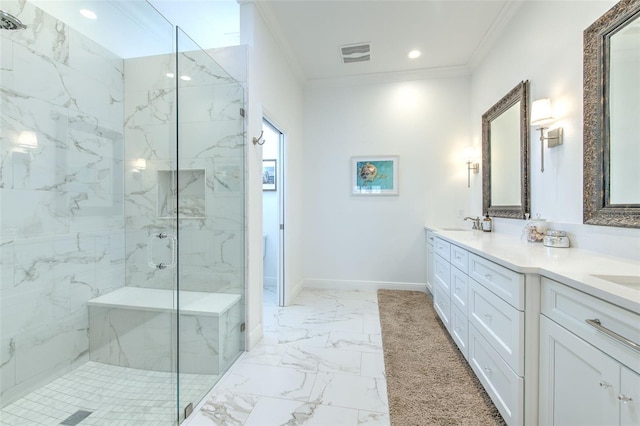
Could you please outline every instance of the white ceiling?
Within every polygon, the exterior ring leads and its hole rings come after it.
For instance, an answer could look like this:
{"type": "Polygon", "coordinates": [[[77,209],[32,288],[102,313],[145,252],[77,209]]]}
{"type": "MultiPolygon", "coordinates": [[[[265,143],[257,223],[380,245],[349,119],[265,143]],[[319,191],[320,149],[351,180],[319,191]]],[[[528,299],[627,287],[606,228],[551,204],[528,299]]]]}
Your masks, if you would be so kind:
{"type": "Polygon", "coordinates": [[[261,0],[256,3],[281,44],[290,62],[298,64],[302,80],[334,78],[357,75],[422,70],[467,70],[483,54],[483,48],[499,30],[512,11],[515,0],[261,0]],[[339,46],[370,41],[372,47],[371,62],[343,64],[339,54],[339,46]],[[422,50],[422,57],[412,60],[408,59],[407,54],[412,49],[422,50]]]}
{"type": "MultiPolygon", "coordinates": [[[[527,0],[254,0],[281,46],[288,60],[302,81],[402,71],[433,70],[468,72],[473,63],[481,57],[485,48],[505,23],[517,4],[527,0]],[[364,42],[371,43],[371,62],[342,64],[338,46],[364,42]],[[407,54],[411,49],[421,49],[422,57],[412,60],[408,59],[407,54]]],[[[166,52],[171,45],[171,25],[142,0],[30,0],[123,57],[141,56],[166,52]],[[88,21],[77,12],[83,6],[98,12],[97,21],[88,21]]],[[[152,5],[171,22],[178,25],[203,48],[227,46],[239,43],[239,6],[236,0],[148,0],[152,5]]]]}

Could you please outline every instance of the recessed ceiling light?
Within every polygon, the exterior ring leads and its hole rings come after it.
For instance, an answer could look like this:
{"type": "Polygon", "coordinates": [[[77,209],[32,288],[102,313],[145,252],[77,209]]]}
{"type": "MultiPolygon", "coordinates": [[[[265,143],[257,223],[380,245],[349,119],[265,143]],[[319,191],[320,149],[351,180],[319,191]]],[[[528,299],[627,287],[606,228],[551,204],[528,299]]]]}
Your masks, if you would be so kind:
{"type": "Polygon", "coordinates": [[[94,20],[98,18],[97,17],[96,13],[88,9],[81,9],[80,12],[81,15],[88,19],[94,20]]]}
{"type": "Polygon", "coordinates": [[[166,73],[166,77],[170,78],[174,78],[175,76],[175,74],[171,72],[167,72],[169,73],[166,73]]]}
{"type": "Polygon", "coordinates": [[[180,76],[180,79],[184,81],[190,81],[191,79],[191,77],[187,75],[184,75],[180,76]]]}
{"type": "Polygon", "coordinates": [[[408,57],[411,59],[415,59],[421,56],[421,52],[418,50],[413,50],[408,53],[408,57]]]}

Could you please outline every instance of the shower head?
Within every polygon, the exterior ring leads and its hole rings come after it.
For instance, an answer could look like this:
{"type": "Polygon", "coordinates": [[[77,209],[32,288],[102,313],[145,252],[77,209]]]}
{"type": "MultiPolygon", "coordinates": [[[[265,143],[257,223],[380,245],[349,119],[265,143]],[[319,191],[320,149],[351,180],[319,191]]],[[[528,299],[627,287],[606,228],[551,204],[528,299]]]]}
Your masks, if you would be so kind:
{"type": "Polygon", "coordinates": [[[27,28],[20,20],[12,15],[0,10],[0,29],[14,30],[23,29],[27,28]]]}

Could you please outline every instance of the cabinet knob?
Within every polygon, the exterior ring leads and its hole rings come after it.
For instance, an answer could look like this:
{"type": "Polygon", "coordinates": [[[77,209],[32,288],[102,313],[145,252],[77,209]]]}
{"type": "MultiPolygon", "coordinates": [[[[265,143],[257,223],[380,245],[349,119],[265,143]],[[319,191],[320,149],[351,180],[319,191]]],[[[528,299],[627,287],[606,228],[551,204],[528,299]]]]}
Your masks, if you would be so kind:
{"type": "Polygon", "coordinates": [[[607,389],[612,387],[612,385],[605,381],[601,381],[599,384],[601,388],[607,389]]]}
{"type": "Polygon", "coordinates": [[[487,280],[491,281],[492,279],[492,275],[488,273],[484,273],[486,274],[484,275],[487,280]]]}
{"type": "Polygon", "coordinates": [[[487,374],[491,374],[492,373],[492,369],[488,367],[485,367],[483,368],[484,370],[487,374]]]}
{"type": "Polygon", "coordinates": [[[619,394],[621,395],[618,395],[618,399],[623,403],[626,404],[630,403],[633,399],[630,397],[623,394],[619,394]]]}
{"type": "Polygon", "coordinates": [[[492,315],[489,313],[485,313],[484,316],[485,318],[490,319],[492,318],[492,315]]]}

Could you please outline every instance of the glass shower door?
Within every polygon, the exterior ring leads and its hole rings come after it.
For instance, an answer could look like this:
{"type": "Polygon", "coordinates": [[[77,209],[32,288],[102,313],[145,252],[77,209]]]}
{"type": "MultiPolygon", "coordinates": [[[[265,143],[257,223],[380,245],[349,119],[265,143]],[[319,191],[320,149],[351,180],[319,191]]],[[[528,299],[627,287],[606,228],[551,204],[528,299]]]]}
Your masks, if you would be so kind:
{"type": "Polygon", "coordinates": [[[0,423],[19,424],[70,424],[81,421],[97,424],[129,423],[171,425],[177,421],[177,224],[175,183],[177,179],[177,102],[175,28],[146,1],[62,1],[0,0],[0,9],[22,20],[27,29],[0,31],[0,423]],[[93,11],[93,20],[80,14],[80,8],[93,11]]]}
{"type": "Polygon", "coordinates": [[[180,420],[202,399],[240,354],[244,347],[245,237],[244,188],[244,88],[228,74],[203,50],[177,27],[177,82],[178,86],[177,207],[179,248],[178,253],[178,383],[180,420]]]}

